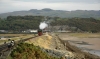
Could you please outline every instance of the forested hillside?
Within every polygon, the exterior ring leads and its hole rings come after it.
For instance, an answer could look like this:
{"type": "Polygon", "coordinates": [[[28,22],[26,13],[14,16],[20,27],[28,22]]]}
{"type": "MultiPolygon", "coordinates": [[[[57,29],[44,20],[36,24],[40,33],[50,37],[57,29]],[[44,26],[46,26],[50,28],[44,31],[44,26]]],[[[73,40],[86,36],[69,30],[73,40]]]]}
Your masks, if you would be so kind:
{"type": "MultiPolygon", "coordinates": [[[[21,31],[31,29],[39,29],[39,26],[40,22],[44,20],[44,16],[9,16],[5,19],[0,19],[0,30],[15,31],[21,31]]],[[[50,25],[53,26],[61,26],[65,25],[71,27],[76,27],[76,30],[73,31],[77,31],[79,28],[81,31],[92,32],[100,32],[100,20],[97,20],[93,18],[67,18],[53,17],[49,17],[47,18],[50,22],[51,20],[50,25]]]]}
{"type": "Polygon", "coordinates": [[[6,20],[0,20],[0,30],[13,30],[17,31],[21,30],[34,29],[38,29],[38,27],[43,18],[42,16],[8,16],[6,20]]]}

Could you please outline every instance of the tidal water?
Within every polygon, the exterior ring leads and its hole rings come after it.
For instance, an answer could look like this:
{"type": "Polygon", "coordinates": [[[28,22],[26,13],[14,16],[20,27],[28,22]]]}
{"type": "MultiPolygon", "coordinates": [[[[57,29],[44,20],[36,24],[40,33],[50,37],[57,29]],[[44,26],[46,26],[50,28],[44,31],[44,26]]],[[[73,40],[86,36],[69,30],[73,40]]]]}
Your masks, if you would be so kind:
{"type": "Polygon", "coordinates": [[[92,54],[94,54],[100,56],[100,48],[99,43],[100,45],[99,41],[100,43],[100,39],[96,38],[95,39],[91,38],[93,39],[90,39],[86,38],[88,39],[84,38],[86,39],[76,40],[68,40],[70,44],[74,45],[78,47],[84,51],[88,52],[92,54]],[[89,40],[90,40],[90,41],[89,42],[89,40]]]}

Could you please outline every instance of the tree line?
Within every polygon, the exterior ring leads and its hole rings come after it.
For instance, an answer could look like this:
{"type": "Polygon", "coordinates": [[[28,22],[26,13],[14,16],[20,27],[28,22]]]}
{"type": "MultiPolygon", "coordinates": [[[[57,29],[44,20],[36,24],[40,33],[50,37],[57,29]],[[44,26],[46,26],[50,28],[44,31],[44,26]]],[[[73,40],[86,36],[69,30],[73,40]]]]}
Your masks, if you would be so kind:
{"type": "Polygon", "coordinates": [[[13,30],[17,31],[20,30],[33,29],[38,29],[39,25],[43,18],[43,16],[8,16],[6,20],[0,20],[0,30],[13,30]]]}
{"type": "MultiPolygon", "coordinates": [[[[9,16],[5,19],[1,19],[0,17],[0,30],[7,30],[12,31],[10,30],[15,31],[20,31],[30,29],[39,29],[39,26],[40,22],[44,21],[44,18],[46,17],[42,16],[9,16]]],[[[77,27],[77,29],[79,29],[83,31],[92,32],[100,32],[100,20],[97,20],[91,17],[92,18],[76,18],[78,17],[72,18],[67,18],[53,17],[49,17],[46,19],[51,19],[52,18],[51,22],[50,23],[51,26],[56,26],[61,25],[59,26],[66,25],[70,27],[77,27]]]]}

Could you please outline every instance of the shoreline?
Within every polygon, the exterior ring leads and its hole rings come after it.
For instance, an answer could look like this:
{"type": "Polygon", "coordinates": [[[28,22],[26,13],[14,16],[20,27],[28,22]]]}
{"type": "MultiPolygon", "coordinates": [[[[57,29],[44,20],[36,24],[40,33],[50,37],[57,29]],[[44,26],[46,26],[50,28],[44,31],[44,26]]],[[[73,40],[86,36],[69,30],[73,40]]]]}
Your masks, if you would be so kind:
{"type": "MultiPolygon", "coordinates": [[[[78,55],[81,54],[85,56],[85,59],[100,59],[100,56],[99,55],[96,55],[92,53],[96,53],[93,51],[94,49],[92,49],[90,48],[90,50],[88,51],[88,50],[86,50],[86,49],[89,49],[89,48],[87,48],[84,50],[83,47],[79,47],[76,45],[75,44],[78,44],[79,46],[84,45],[87,46],[87,45],[91,45],[92,46],[93,44],[84,41],[80,41],[81,39],[80,38],[74,37],[73,36],[72,37],[68,35],[66,36],[65,35],[63,36],[62,35],[60,36],[60,34],[58,36],[63,41],[64,44],[66,43],[66,46],[68,48],[67,50],[68,50],[74,53],[76,53],[77,54],[78,53],[78,55]],[[79,41],[75,39],[80,39],[79,41]],[[66,38],[66,40],[62,38],[66,38]],[[73,41],[73,42],[69,42],[69,41],[73,41]],[[73,42],[75,42],[73,43],[73,42]],[[64,36],[65,36],[65,37],[64,36]],[[67,38],[66,38],[67,37],[67,38]],[[89,51],[90,51],[90,52],[89,51]],[[90,53],[91,52],[91,53],[90,53]]],[[[96,50],[95,51],[96,51],[96,50]]],[[[98,51],[97,51],[98,52],[98,51]]]]}
{"type": "Polygon", "coordinates": [[[89,46],[93,46],[93,44],[89,44],[88,42],[80,41],[72,41],[68,40],[70,44],[77,46],[78,48],[86,52],[88,52],[92,54],[96,55],[100,57],[100,50],[97,49],[87,48],[89,46]],[[86,46],[87,46],[87,47],[86,48],[86,46]]]}
{"type": "Polygon", "coordinates": [[[100,57],[96,55],[90,53],[86,51],[84,51],[78,47],[69,43],[68,41],[64,41],[62,42],[66,43],[66,47],[68,48],[68,51],[70,51],[76,54],[77,54],[77,56],[81,54],[85,56],[85,59],[99,59],[100,57]]]}

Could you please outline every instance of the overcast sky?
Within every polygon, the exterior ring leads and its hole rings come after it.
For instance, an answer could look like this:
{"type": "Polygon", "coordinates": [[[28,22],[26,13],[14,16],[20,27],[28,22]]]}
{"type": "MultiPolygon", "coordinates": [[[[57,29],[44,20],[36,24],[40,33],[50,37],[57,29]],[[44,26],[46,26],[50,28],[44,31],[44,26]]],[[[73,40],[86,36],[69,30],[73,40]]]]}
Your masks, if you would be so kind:
{"type": "Polygon", "coordinates": [[[0,0],[0,13],[3,13],[16,11],[27,10],[34,9],[38,9],[39,10],[45,8],[50,8],[56,10],[65,10],[69,11],[74,10],[100,10],[100,0],[0,0]]]}

